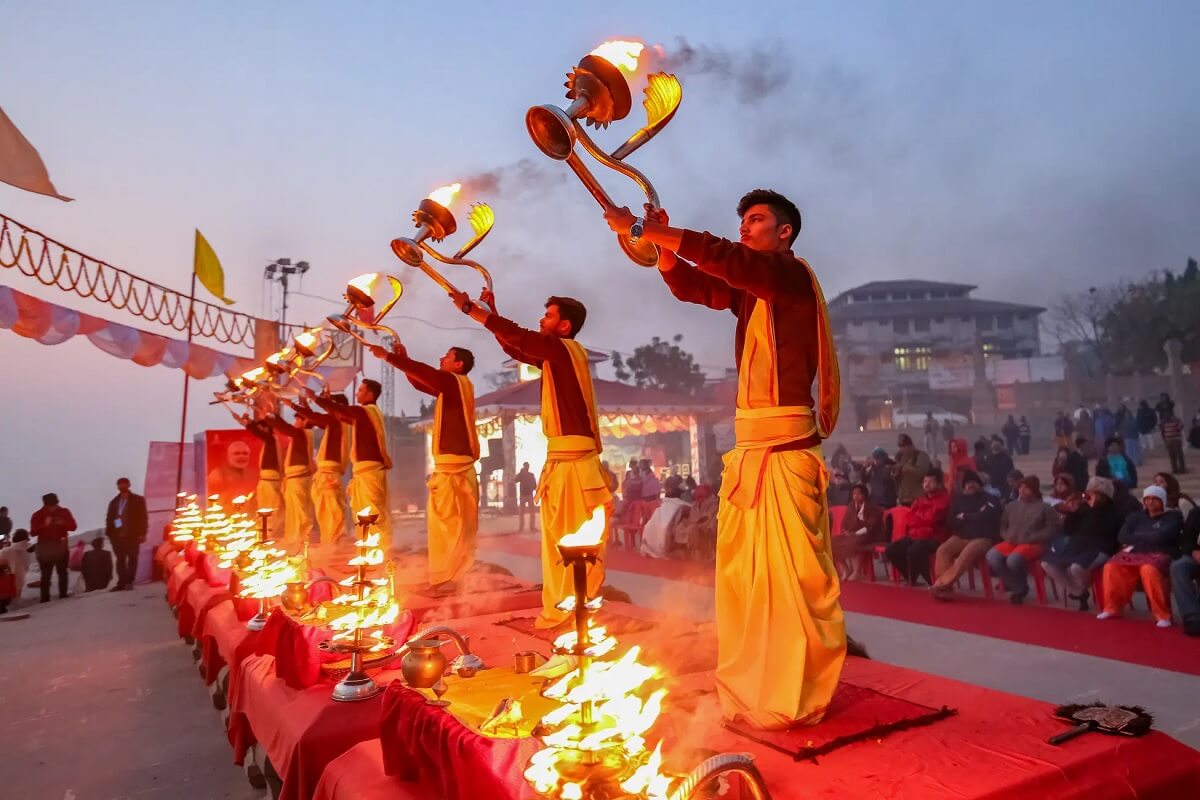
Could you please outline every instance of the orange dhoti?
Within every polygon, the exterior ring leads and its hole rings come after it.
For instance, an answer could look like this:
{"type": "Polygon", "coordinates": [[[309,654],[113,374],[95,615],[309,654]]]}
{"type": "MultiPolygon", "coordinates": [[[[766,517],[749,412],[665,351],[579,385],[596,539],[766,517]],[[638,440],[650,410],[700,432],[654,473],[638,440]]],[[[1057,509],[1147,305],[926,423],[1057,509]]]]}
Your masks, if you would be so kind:
{"type": "Polygon", "coordinates": [[[319,466],[312,480],[311,497],[318,526],[320,530],[320,540],[322,545],[334,544],[345,535],[348,515],[346,497],[342,484],[342,470],[340,466],[328,467],[319,466]]]}
{"type": "Polygon", "coordinates": [[[311,497],[312,476],[308,469],[288,467],[283,487],[285,500],[285,541],[289,543],[309,543],[315,522],[315,516],[311,497]]]}
{"type": "Polygon", "coordinates": [[[278,472],[266,470],[260,470],[259,479],[256,486],[254,500],[258,508],[269,508],[274,509],[268,524],[268,537],[272,540],[282,540],[286,534],[285,521],[285,500],[282,490],[282,478],[278,472]]]}
{"type": "MultiPolygon", "coordinates": [[[[562,537],[578,531],[598,507],[605,506],[607,521],[612,519],[612,495],[601,466],[595,439],[585,436],[567,435],[549,437],[547,460],[541,474],[536,497],[541,504],[540,510],[542,526],[541,558],[542,564],[542,611],[534,624],[540,628],[552,628],[566,620],[569,614],[556,608],[557,604],[575,592],[571,572],[563,563],[556,544],[562,537]]],[[[601,540],[598,561],[587,566],[587,597],[595,597],[604,581],[604,558],[608,529],[601,540]]]]}
{"type": "Polygon", "coordinates": [[[769,448],[804,438],[814,429],[811,409],[792,407],[736,410],[737,447],[726,458],[717,531],[716,618],[718,641],[717,690],[726,717],[738,716],[756,728],[775,729],[820,722],[838,683],[846,651],[846,633],[830,540],[830,519],[825,492],[826,476],[820,447],[774,451],[769,448]]]}
{"type": "Polygon", "coordinates": [[[434,456],[434,470],[428,481],[427,526],[429,561],[429,582],[434,585],[461,579],[475,563],[478,522],[479,485],[474,466],[475,459],[470,456],[434,456]]]}
{"type": "Polygon", "coordinates": [[[392,531],[388,498],[387,469],[383,463],[371,461],[354,462],[348,491],[352,513],[357,514],[369,505],[379,513],[378,522],[373,527],[380,535],[380,546],[384,553],[386,559],[390,558],[392,531]]]}

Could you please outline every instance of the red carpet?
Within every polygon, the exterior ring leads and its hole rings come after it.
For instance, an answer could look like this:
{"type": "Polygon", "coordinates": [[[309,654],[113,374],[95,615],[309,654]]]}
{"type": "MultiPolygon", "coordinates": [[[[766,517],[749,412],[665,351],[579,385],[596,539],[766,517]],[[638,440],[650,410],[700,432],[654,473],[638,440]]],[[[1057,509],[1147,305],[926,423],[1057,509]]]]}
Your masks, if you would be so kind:
{"type": "Polygon", "coordinates": [[[949,603],[937,603],[924,590],[879,583],[852,582],[843,585],[842,605],[846,610],[1033,645],[1100,657],[1200,676],[1200,638],[1183,636],[1178,626],[1159,630],[1150,619],[1113,619],[1102,621],[1095,619],[1094,614],[1035,605],[1012,606],[1006,602],[964,597],[949,603]]]}
{"type": "MultiPolygon", "coordinates": [[[[1028,603],[1014,607],[1002,599],[989,602],[982,598],[961,596],[951,603],[935,603],[924,589],[912,589],[883,582],[873,584],[856,581],[843,584],[842,604],[845,610],[973,634],[1191,674],[1200,676],[1200,638],[1183,636],[1178,626],[1163,631],[1146,618],[1097,621],[1093,614],[1028,603]]],[[[673,580],[712,585],[713,566],[691,562],[648,558],[632,551],[609,547],[605,565],[610,572],[628,572],[673,580]]],[[[539,557],[539,542],[529,536],[485,536],[480,543],[480,551],[491,549],[535,558],[539,557]]]]}

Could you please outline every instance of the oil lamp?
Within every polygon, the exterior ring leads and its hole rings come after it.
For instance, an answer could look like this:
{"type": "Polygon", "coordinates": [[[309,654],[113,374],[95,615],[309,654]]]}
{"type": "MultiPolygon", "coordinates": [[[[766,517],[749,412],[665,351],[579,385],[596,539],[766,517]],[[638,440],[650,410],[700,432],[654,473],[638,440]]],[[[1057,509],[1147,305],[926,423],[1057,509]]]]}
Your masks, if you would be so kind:
{"type": "MultiPolygon", "coordinates": [[[[605,43],[581,59],[567,76],[567,98],[573,102],[565,109],[551,104],[531,107],[526,116],[527,129],[536,146],[547,156],[556,160],[565,161],[603,209],[610,210],[615,204],[574,148],[577,142],[599,163],[631,179],[644,193],[648,204],[655,209],[661,207],[658,193],[645,175],[625,160],[660,132],[672,119],[682,99],[682,87],[674,75],[656,73],[647,77],[643,104],[648,121],[612,153],[605,153],[586,132],[584,125],[607,128],[610,123],[625,118],[632,108],[631,92],[624,73],[634,71],[644,46],[636,42],[615,41],[605,43]]],[[[618,234],[618,243],[629,258],[639,265],[648,267],[658,264],[658,247],[642,239],[632,240],[627,234],[618,234]]]]}

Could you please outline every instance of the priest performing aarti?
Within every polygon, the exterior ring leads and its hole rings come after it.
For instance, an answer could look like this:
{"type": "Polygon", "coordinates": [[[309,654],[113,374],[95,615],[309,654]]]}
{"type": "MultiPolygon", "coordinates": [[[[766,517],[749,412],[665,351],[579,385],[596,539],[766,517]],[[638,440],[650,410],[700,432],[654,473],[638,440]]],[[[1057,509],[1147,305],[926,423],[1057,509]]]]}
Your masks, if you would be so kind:
{"type": "Polygon", "coordinates": [[[830,521],[821,441],[835,428],[839,409],[839,375],[827,310],[820,285],[810,266],[791,251],[802,224],[798,208],[775,191],[755,190],[743,197],[736,208],[741,221],[738,242],[670,226],[665,211],[648,209],[643,220],[624,207],[607,210],[605,218],[613,232],[658,246],[663,251],[657,267],[674,297],[736,315],[735,356],[738,372],[734,449],[726,455],[720,495],[716,561],[717,689],[725,714],[760,728],[777,729],[820,722],[839,680],[848,644],[830,541],[830,521]]]}
{"type": "Polygon", "coordinates": [[[271,515],[269,532],[272,539],[282,539],[284,535],[285,500],[283,492],[283,471],[284,455],[280,447],[273,428],[267,422],[264,415],[258,418],[253,418],[248,414],[239,415],[234,414],[235,419],[263,443],[260,455],[258,479],[254,494],[255,502],[259,507],[274,509],[275,513],[271,515]]]}
{"type": "Polygon", "coordinates": [[[429,582],[436,589],[451,592],[475,563],[479,500],[479,485],[475,464],[479,456],[479,445],[475,427],[475,402],[474,387],[467,375],[474,366],[474,357],[469,349],[452,346],[435,367],[411,358],[403,344],[395,342],[389,352],[378,345],[370,347],[372,353],[403,373],[414,388],[435,398],[432,438],[433,471],[428,480],[427,521],[429,582]]]}
{"type": "MultiPolygon", "coordinates": [[[[472,301],[462,291],[451,295],[457,307],[490,330],[504,351],[513,358],[541,369],[541,423],[549,447],[536,494],[541,510],[542,610],[535,624],[541,628],[553,628],[567,620],[570,614],[556,606],[573,591],[571,574],[562,561],[556,545],[562,537],[575,532],[602,506],[607,520],[612,518],[613,498],[600,463],[601,444],[593,388],[586,349],[574,339],[586,320],[586,306],[571,297],[549,297],[537,331],[528,330],[472,301]]],[[[603,561],[605,542],[601,541],[598,561],[588,567],[587,596],[595,597],[604,581],[603,561]]],[[[482,293],[482,302],[494,309],[496,300],[490,291],[482,293]]]]}
{"type": "Polygon", "coordinates": [[[338,404],[330,397],[307,390],[309,398],[325,411],[350,426],[351,434],[350,456],[352,473],[348,488],[351,506],[356,510],[370,506],[380,514],[374,528],[380,533],[381,547],[386,555],[391,551],[392,529],[388,496],[387,476],[392,464],[389,453],[383,415],[376,403],[382,392],[380,382],[365,378],[359,385],[356,392],[357,405],[338,404]]]}
{"type": "Polygon", "coordinates": [[[315,516],[311,494],[313,469],[313,440],[310,425],[299,415],[295,424],[288,422],[278,415],[271,414],[264,419],[272,429],[286,439],[287,443],[284,459],[284,476],[283,485],[285,529],[284,543],[309,543],[315,523],[315,516]]]}
{"type": "MultiPolygon", "coordinates": [[[[316,470],[313,475],[311,496],[322,545],[335,544],[345,536],[349,516],[346,497],[342,482],[346,464],[349,458],[349,446],[351,435],[348,426],[332,415],[316,411],[304,403],[284,400],[295,412],[298,419],[306,420],[309,425],[322,429],[323,433],[316,457],[316,470]]],[[[348,402],[344,394],[336,393],[329,396],[331,402],[343,406],[348,402]]]]}

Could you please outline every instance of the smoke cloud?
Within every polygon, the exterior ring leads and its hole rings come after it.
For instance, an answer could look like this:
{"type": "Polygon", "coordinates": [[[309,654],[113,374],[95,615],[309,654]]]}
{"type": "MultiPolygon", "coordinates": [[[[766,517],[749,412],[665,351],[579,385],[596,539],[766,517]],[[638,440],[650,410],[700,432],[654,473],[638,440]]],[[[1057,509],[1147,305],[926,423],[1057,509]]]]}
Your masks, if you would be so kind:
{"type": "Polygon", "coordinates": [[[568,170],[564,165],[544,159],[542,163],[529,158],[523,158],[513,163],[467,176],[461,180],[465,192],[482,197],[518,196],[530,192],[540,192],[564,182],[568,176],[568,170]]]}
{"type": "Polygon", "coordinates": [[[653,71],[672,72],[681,78],[694,77],[706,77],[712,79],[724,88],[732,90],[737,101],[743,105],[760,102],[781,91],[790,83],[793,73],[792,63],[780,41],[754,45],[744,50],[735,52],[718,45],[703,44],[694,46],[682,37],[677,37],[675,46],[669,49],[659,45],[650,50],[650,64],[653,71]]]}

